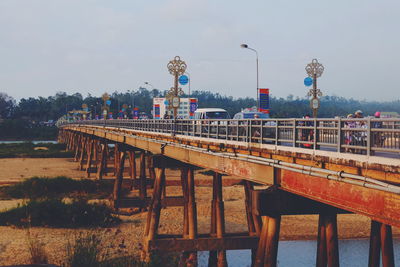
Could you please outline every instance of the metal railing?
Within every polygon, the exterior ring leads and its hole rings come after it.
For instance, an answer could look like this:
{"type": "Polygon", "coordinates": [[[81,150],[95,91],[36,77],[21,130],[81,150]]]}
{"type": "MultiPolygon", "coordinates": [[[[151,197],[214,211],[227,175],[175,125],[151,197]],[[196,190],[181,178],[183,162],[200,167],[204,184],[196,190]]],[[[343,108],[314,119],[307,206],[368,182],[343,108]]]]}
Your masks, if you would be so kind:
{"type": "Polygon", "coordinates": [[[400,119],[377,119],[373,118],[353,119],[346,119],[336,118],[334,119],[276,119],[218,120],[133,120],[91,120],[60,123],[60,126],[67,124],[84,125],[93,125],[122,128],[161,133],[168,133],[176,135],[183,135],[244,142],[279,145],[308,148],[369,155],[392,156],[398,157],[400,153],[400,119]]]}

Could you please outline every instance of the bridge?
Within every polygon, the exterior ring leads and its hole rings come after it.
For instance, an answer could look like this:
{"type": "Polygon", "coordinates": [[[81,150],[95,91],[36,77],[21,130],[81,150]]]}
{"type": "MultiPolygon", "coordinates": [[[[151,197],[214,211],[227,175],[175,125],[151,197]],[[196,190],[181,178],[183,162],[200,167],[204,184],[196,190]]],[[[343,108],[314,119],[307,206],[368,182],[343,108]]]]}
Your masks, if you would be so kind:
{"type": "Polygon", "coordinates": [[[155,250],[174,251],[184,251],[183,256],[188,258],[197,251],[210,250],[210,266],[226,266],[226,250],[237,249],[252,249],[252,266],[276,266],[281,215],[319,214],[317,257],[316,266],[339,266],[337,226],[337,214],[352,213],[368,216],[371,220],[369,266],[378,266],[381,259],[384,266],[395,266],[391,226],[400,227],[400,119],[330,119],[209,120],[96,120],[59,123],[60,131],[59,140],[67,144],[67,148],[75,151],[75,158],[90,176],[94,165],[97,178],[101,179],[108,163],[107,157],[113,158],[115,181],[113,196],[115,208],[137,207],[148,212],[144,241],[143,257],[148,258],[155,250]],[[224,222],[224,208],[222,192],[223,173],[243,178],[248,229],[247,233],[226,233],[224,222]],[[197,229],[196,200],[194,190],[196,183],[193,170],[195,166],[210,169],[214,172],[211,217],[211,230],[209,235],[199,235],[197,229]],[[183,232],[172,235],[157,234],[162,206],[183,206],[183,232]],[[168,184],[164,168],[181,168],[182,197],[166,196],[165,189],[168,184]],[[138,198],[125,198],[122,194],[124,163],[128,154],[129,158],[130,187],[138,192],[138,198]],[[135,155],[140,154],[139,177],[136,177],[135,155]],[[150,176],[146,177],[146,162],[150,176]],[[146,197],[151,188],[152,197],[146,197]],[[265,189],[256,189],[261,184],[265,189]]]}

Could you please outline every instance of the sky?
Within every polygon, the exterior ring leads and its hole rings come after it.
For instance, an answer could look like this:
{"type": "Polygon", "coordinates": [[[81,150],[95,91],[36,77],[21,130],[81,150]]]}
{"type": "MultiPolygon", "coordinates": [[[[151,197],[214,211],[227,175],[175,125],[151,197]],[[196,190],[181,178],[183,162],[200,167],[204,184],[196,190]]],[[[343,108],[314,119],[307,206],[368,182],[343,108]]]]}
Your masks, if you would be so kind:
{"type": "MultiPolygon", "coordinates": [[[[399,89],[400,36],[398,28],[400,24],[400,0],[303,0],[268,0],[252,1],[220,0],[154,0],[150,1],[122,0],[0,0],[0,90],[17,99],[41,96],[47,97],[61,91],[99,96],[105,92],[136,90],[140,87],[155,88],[165,90],[173,86],[173,76],[168,73],[167,64],[177,55],[186,62],[191,80],[191,90],[208,90],[232,97],[256,97],[256,54],[251,50],[240,48],[240,44],[245,43],[258,51],[259,63],[259,88],[270,88],[272,96],[283,97],[290,95],[305,97],[309,89],[302,83],[306,76],[305,67],[315,57],[326,69],[318,81],[318,86],[324,94],[364,100],[390,100],[399,99],[399,89]]],[[[182,89],[187,92],[189,86],[185,85],[182,89]]]]}

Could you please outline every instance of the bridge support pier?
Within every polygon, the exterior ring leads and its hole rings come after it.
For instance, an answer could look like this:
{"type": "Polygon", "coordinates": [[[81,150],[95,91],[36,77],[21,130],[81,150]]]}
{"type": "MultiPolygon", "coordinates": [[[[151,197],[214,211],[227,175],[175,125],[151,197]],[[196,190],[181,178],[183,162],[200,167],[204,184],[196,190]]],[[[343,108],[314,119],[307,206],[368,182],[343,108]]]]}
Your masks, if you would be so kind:
{"type": "Polygon", "coordinates": [[[390,267],[394,266],[394,259],[393,242],[391,226],[377,222],[372,220],[371,223],[370,247],[369,252],[369,267],[380,267],[380,252],[382,252],[382,263],[384,267],[390,267]]]}
{"type": "Polygon", "coordinates": [[[126,150],[124,149],[120,149],[123,151],[119,152],[118,153],[118,164],[117,174],[114,185],[113,194],[114,206],[117,210],[119,207],[119,202],[121,198],[121,194],[123,178],[124,165],[126,156],[126,150]]]}
{"type": "Polygon", "coordinates": [[[81,144],[80,158],[79,162],[80,166],[79,169],[82,170],[83,170],[84,161],[86,150],[86,149],[88,145],[89,138],[84,136],[82,139],[81,144]]]}
{"type": "MultiPolygon", "coordinates": [[[[211,205],[211,228],[210,235],[215,236],[218,238],[222,238],[225,233],[225,224],[224,203],[222,193],[222,175],[218,173],[214,173],[213,180],[213,193],[211,205]]],[[[227,266],[226,254],[226,250],[221,250],[219,251],[210,251],[209,256],[209,266],[214,266],[223,267],[227,266]]]]}
{"type": "Polygon", "coordinates": [[[195,195],[195,186],[194,171],[193,167],[181,162],[161,156],[153,156],[153,165],[156,173],[153,194],[148,211],[147,221],[144,236],[144,247],[142,255],[143,259],[149,260],[155,251],[162,251],[166,252],[171,251],[182,252],[179,266],[197,266],[197,251],[210,251],[209,262],[209,266],[214,266],[223,267],[227,266],[226,254],[226,250],[239,249],[257,249],[258,239],[257,234],[241,233],[225,233],[225,212],[222,189],[222,175],[218,173],[214,173],[213,178],[210,230],[210,234],[198,234],[197,206],[195,195]],[[181,182],[183,198],[183,221],[181,234],[162,234],[158,233],[159,220],[162,206],[171,201],[163,193],[167,184],[165,174],[165,166],[172,167],[179,167],[181,170],[181,182]]]}
{"type": "Polygon", "coordinates": [[[103,175],[107,168],[107,161],[108,149],[108,145],[106,141],[103,141],[100,146],[100,160],[97,169],[97,179],[101,180],[103,177],[103,175]]]}
{"type": "Polygon", "coordinates": [[[95,140],[89,138],[88,141],[87,157],[86,168],[87,178],[90,178],[90,169],[92,165],[93,154],[94,152],[95,140]]]}
{"type": "Polygon", "coordinates": [[[316,266],[320,267],[333,266],[339,266],[338,236],[337,227],[337,215],[334,213],[321,213],[319,216],[317,248],[316,266]]]}

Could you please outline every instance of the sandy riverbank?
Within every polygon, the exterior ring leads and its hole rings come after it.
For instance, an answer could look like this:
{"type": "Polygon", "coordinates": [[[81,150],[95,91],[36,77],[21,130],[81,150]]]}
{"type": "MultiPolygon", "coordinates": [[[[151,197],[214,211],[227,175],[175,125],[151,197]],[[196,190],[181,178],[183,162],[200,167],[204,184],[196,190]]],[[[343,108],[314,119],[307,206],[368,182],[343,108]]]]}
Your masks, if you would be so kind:
{"type": "MultiPolygon", "coordinates": [[[[108,229],[89,230],[79,229],[74,230],[66,229],[31,228],[31,236],[35,236],[44,243],[52,263],[58,263],[64,258],[67,242],[75,237],[81,231],[93,231],[104,240],[103,245],[112,255],[139,254],[146,213],[141,213],[130,216],[121,216],[123,223],[119,226],[108,229]]],[[[31,176],[52,176],[63,175],[75,178],[85,178],[85,173],[78,170],[78,164],[70,159],[17,159],[0,159],[0,182],[15,182],[31,176]]],[[[27,230],[1,226],[0,231],[0,265],[6,265],[27,263],[29,258],[27,246],[27,230]]],[[[224,193],[227,232],[242,232],[247,230],[245,218],[244,193],[242,186],[236,185],[234,186],[224,187],[224,193]]],[[[283,216],[280,236],[280,240],[303,239],[315,239],[317,235],[318,216],[312,215],[306,216],[283,216]]],[[[366,217],[358,215],[338,215],[338,229],[340,238],[366,238],[369,234],[370,220],[366,217]]],[[[209,232],[211,187],[207,186],[197,186],[196,191],[196,198],[198,207],[199,233],[205,233],[209,232]]],[[[182,228],[182,208],[166,208],[162,212],[160,224],[160,233],[180,233],[182,228]]],[[[0,211],[17,205],[18,201],[14,200],[0,201],[0,211]]],[[[181,189],[177,185],[167,188],[167,195],[181,195],[181,189]]],[[[179,172],[167,170],[167,177],[178,178],[179,172]]],[[[399,237],[400,229],[394,228],[393,232],[399,237]]],[[[207,179],[207,176],[201,175],[202,179],[207,179]]]]}

